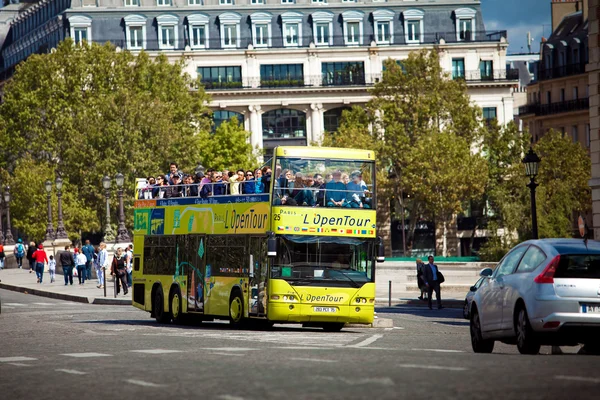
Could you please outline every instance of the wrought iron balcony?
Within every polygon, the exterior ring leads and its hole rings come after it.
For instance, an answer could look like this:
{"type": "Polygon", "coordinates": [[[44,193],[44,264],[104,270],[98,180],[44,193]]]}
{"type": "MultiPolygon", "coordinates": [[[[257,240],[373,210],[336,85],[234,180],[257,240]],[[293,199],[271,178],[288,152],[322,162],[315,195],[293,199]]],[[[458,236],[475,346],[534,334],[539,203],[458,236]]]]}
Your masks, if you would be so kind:
{"type": "Polygon", "coordinates": [[[576,75],[585,73],[585,62],[577,63],[561,66],[545,69],[546,68],[539,68],[537,78],[538,76],[538,81],[541,81],[576,75]]]}
{"type": "Polygon", "coordinates": [[[541,116],[555,114],[585,110],[589,109],[589,98],[581,98],[581,99],[545,104],[532,104],[519,107],[519,115],[521,116],[529,114],[532,114],[541,116]]]}
{"type": "Polygon", "coordinates": [[[519,80],[519,73],[518,69],[501,69],[499,70],[488,71],[474,70],[470,70],[464,71],[464,74],[455,71],[452,75],[453,79],[463,79],[468,82],[504,81],[511,80],[519,80]]]}

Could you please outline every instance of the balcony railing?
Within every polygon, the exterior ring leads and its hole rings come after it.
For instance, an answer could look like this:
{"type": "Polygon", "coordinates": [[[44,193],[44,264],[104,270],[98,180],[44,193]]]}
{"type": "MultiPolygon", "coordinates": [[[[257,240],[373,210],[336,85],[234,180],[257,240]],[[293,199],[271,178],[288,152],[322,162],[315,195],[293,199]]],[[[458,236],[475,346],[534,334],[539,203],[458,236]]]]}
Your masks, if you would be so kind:
{"type": "Polygon", "coordinates": [[[541,81],[576,75],[585,73],[585,62],[576,63],[562,66],[555,67],[547,69],[541,68],[538,71],[538,81],[541,81]]]}
{"type": "Polygon", "coordinates": [[[279,35],[273,35],[270,41],[270,45],[255,44],[252,38],[244,37],[237,40],[229,46],[217,37],[203,41],[202,46],[193,46],[188,39],[182,38],[165,47],[157,39],[148,39],[138,43],[140,46],[131,47],[131,43],[123,38],[113,39],[93,40],[100,43],[110,42],[119,47],[138,51],[143,48],[149,51],[182,51],[188,48],[192,51],[222,50],[248,49],[249,44],[256,50],[275,48],[303,48],[314,47],[318,48],[339,47],[368,47],[374,44],[378,46],[432,44],[439,44],[442,39],[447,43],[499,42],[502,38],[507,39],[507,31],[476,31],[462,39],[458,37],[456,31],[450,32],[439,32],[425,33],[419,42],[407,42],[404,34],[398,34],[388,38],[378,38],[374,35],[368,35],[356,36],[352,41],[343,35],[333,35],[323,44],[315,43],[313,35],[306,35],[291,39],[295,44],[286,43],[286,38],[279,35]]]}
{"type": "Polygon", "coordinates": [[[496,81],[515,80],[519,80],[519,73],[518,69],[501,69],[499,70],[488,71],[474,70],[468,70],[463,73],[465,74],[456,73],[456,71],[453,75],[453,79],[463,79],[469,82],[482,81],[496,81]]]}
{"type": "Polygon", "coordinates": [[[520,116],[528,114],[540,115],[540,116],[585,110],[589,109],[589,98],[583,98],[581,99],[553,103],[547,104],[532,104],[519,107],[519,114],[520,116]]]}

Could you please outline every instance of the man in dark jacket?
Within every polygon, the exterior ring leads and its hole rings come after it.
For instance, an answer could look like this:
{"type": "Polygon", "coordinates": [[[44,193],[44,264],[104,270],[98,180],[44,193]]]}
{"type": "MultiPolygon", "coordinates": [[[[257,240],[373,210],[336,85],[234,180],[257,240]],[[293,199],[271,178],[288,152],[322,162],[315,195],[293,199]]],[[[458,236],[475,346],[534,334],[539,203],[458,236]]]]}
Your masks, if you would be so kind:
{"type": "Polygon", "coordinates": [[[66,245],[64,251],[60,253],[59,258],[60,263],[63,270],[65,285],[69,284],[73,285],[73,268],[75,264],[73,253],[71,253],[69,245],[66,245]]]}
{"type": "Polygon", "coordinates": [[[432,294],[435,290],[438,309],[442,309],[441,296],[440,291],[441,293],[439,278],[439,271],[438,266],[434,264],[434,260],[433,256],[428,256],[428,264],[425,264],[423,270],[423,279],[427,289],[428,295],[428,303],[429,309],[432,309],[432,294]]]}

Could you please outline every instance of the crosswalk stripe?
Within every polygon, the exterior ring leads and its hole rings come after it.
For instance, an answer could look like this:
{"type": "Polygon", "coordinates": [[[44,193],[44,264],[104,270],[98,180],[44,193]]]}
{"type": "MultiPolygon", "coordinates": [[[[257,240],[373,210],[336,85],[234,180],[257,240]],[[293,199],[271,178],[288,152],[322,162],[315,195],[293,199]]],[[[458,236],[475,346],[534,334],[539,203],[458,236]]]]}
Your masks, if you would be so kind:
{"type": "Polygon", "coordinates": [[[181,350],[177,350],[159,349],[144,349],[142,350],[130,350],[130,352],[138,353],[151,354],[161,354],[178,353],[182,352],[181,350]]]}
{"type": "Polygon", "coordinates": [[[339,361],[335,360],[319,359],[312,358],[292,357],[291,360],[300,361],[316,362],[329,363],[335,363],[339,361]]]}
{"type": "Polygon", "coordinates": [[[7,363],[11,362],[30,361],[35,361],[38,359],[34,358],[21,356],[16,356],[12,357],[4,357],[0,358],[0,362],[7,362],[7,363]]]}
{"type": "Polygon", "coordinates": [[[60,355],[71,357],[80,358],[99,357],[109,357],[113,355],[107,354],[91,352],[87,352],[89,353],[72,353],[62,354],[60,355]]]}
{"type": "Polygon", "coordinates": [[[85,375],[88,373],[76,370],[66,369],[55,369],[55,371],[60,372],[64,372],[69,374],[78,375],[85,375]]]}
{"type": "Polygon", "coordinates": [[[136,385],[146,387],[155,387],[153,388],[163,387],[167,385],[153,383],[140,380],[132,379],[126,379],[125,382],[136,385]]]}

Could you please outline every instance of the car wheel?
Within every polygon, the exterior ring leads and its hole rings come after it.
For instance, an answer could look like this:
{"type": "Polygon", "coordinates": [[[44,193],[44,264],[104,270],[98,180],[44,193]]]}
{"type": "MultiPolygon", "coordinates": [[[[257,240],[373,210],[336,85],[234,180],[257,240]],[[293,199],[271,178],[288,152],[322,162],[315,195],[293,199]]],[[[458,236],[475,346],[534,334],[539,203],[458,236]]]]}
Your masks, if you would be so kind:
{"type": "Polygon", "coordinates": [[[518,311],[515,329],[517,336],[517,347],[520,353],[532,355],[538,354],[541,346],[540,341],[536,338],[529,321],[527,312],[524,306],[522,306],[518,311]]]}
{"type": "Polygon", "coordinates": [[[471,312],[470,325],[470,329],[472,348],[475,353],[492,353],[494,347],[495,341],[483,339],[481,331],[481,325],[479,315],[476,308],[471,312]]]}
{"type": "Polygon", "coordinates": [[[469,319],[469,304],[467,300],[465,300],[463,308],[463,316],[465,319],[469,319]]]}
{"type": "Polygon", "coordinates": [[[171,318],[170,312],[166,312],[164,309],[164,296],[162,288],[159,287],[155,293],[153,305],[153,313],[157,322],[163,324],[170,322],[171,318]]]}
{"type": "Polygon", "coordinates": [[[243,301],[240,294],[236,290],[232,295],[230,299],[230,305],[229,309],[230,317],[230,321],[232,325],[238,327],[241,325],[243,318],[243,301]]]}

